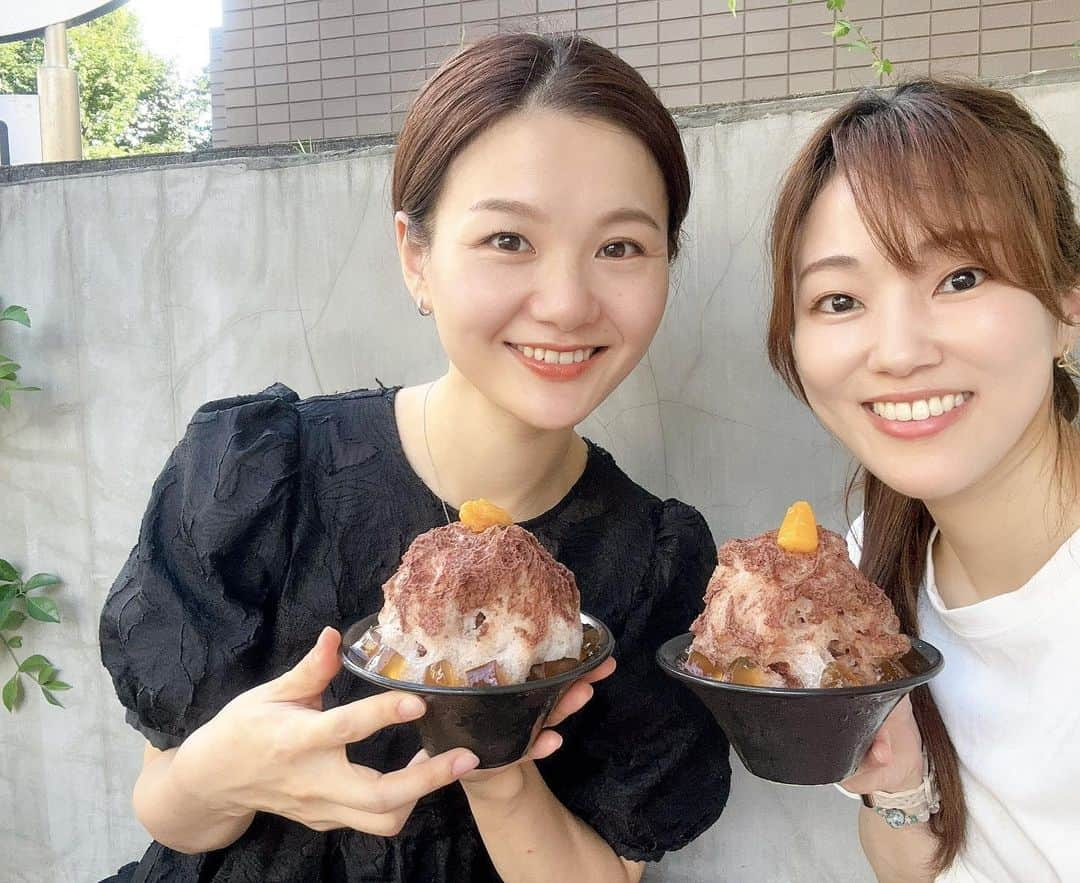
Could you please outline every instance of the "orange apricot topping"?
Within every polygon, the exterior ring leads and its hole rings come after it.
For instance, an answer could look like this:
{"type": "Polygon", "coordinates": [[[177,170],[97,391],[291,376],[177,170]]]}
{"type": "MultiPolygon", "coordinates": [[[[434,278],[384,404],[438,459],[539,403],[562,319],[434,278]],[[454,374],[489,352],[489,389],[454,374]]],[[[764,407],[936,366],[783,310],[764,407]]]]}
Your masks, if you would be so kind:
{"type": "Polygon", "coordinates": [[[490,527],[498,525],[508,525],[514,523],[509,513],[496,505],[484,499],[466,501],[461,507],[459,515],[460,520],[467,528],[475,533],[480,533],[490,527]]]}
{"type": "Polygon", "coordinates": [[[810,504],[804,501],[798,501],[788,509],[777,536],[777,544],[783,549],[790,552],[812,553],[816,551],[818,546],[818,534],[816,521],[810,504]]]}

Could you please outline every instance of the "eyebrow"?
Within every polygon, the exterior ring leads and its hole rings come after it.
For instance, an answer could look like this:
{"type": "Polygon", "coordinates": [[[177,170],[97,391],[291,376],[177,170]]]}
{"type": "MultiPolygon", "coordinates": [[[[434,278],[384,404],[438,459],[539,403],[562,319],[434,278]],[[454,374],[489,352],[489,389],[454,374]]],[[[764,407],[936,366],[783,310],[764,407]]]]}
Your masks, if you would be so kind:
{"type": "Polygon", "coordinates": [[[802,268],[798,274],[797,281],[800,281],[808,275],[814,272],[830,268],[851,269],[859,266],[859,261],[855,258],[849,255],[841,254],[835,254],[824,257],[814,261],[802,268]]]}
{"type": "Polygon", "coordinates": [[[614,210],[603,216],[600,220],[601,225],[606,225],[618,223],[634,222],[643,223],[659,232],[663,232],[655,219],[648,213],[643,210],[628,207],[614,210]]]}
{"type": "MultiPolygon", "coordinates": [[[[537,208],[523,201],[494,198],[479,201],[471,206],[469,210],[477,212],[488,211],[519,215],[543,222],[549,220],[548,216],[537,208]]],[[[627,207],[613,210],[600,218],[600,225],[630,222],[642,223],[662,233],[661,225],[647,212],[641,209],[627,207]]]]}
{"type": "Polygon", "coordinates": [[[542,221],[547,220],[547,216],[537,208],[523,201],[494,198],[488,198],[473,204],[469,210],[478,212],[489,211],[520,215],[542,221]]]}

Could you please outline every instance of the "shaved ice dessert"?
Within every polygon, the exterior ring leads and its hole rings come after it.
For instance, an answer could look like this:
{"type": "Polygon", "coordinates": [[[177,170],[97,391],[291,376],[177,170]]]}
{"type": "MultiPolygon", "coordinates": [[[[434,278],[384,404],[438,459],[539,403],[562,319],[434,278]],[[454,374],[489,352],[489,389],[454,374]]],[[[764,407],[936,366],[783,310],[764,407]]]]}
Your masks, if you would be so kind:
{"type": "Polygon", "coordinates": [[[441,687],[494,687],[550,677],[576,668],[596,647],[600,636],[595,628],[581,626],[579,591],[572,572],[554,559],[530,532],[513,523],[506,512],[481,499],[463,504],[459,521],[418,535],[403,556],[399,569],[383,586],[384,604],[377,621],[354,646],[366,669],[395,680],[441,687]]]}

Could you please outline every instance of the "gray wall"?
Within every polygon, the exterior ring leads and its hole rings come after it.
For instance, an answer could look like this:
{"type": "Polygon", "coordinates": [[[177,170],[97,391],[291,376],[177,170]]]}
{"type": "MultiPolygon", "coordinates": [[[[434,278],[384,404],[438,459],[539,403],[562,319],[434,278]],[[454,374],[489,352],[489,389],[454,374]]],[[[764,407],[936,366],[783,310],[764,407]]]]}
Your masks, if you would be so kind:
{"type": "MultiPolygon", "coordinates": [[[[0,554],[31,570],[53,570],[67,581],[57,596],[66,614],[63,625],[27,629],[27,645],[54,658],[74,685],[62,712],[32,696],[21,713],[0,722],[0,850],[4,880],[16,883],[98,879],[143,850],[147,840],[131,813],[129,795],[139,764],[141,739],[128,727],[98,658],[96,630],[101,601],[131,546],[153,480],[196,406],[209,399],[284,381],[305,395],[385,382],[412,383],[432,377],[444,365],[431,323],[418,318],[403,290],[393,251],[388,194],[389,149],[377,146],[344,154],[230,160],[126,172],[83,163],[81,175],[0,185],[0,299],[29,306],[34,329],[0,326],[0,348],[23,362],[25,380],[45,387],[0,417],[0,554]]],[[[659,494],[681,497],[704,511],[718,540],[774,526],[791,499],[809,498],[839,527],[838,497],[848,463],[806,413],[772,378],[762,353],[764,224],[780,171],[836,97],[766,104],[682,119],[697,188],[665,321],[647,359],[583,428],[643,484],[659,494]]],[[[802,789],[769,784],[746,776],[737,763],[730,809],[710,833],[651,871],[651,880],[869,881],[854,835],[854,805],[830,788],[802,789]]],[[[1080,77],[1059,75],[1017,87],[1068,152],[1074,176],[1080,171],[1080,77]]]]}

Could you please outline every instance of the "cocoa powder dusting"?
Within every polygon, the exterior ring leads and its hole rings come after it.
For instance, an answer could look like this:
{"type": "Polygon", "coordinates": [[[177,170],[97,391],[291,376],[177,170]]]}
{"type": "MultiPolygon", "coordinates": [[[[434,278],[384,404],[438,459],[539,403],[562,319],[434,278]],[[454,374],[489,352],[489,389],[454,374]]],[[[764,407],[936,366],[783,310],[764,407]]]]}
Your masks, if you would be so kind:
{"type": "Polygon", "coordinates": [[[845,542],[839,534],[819,527],[819,546],[815,553],[787,552],[776,544],[776,530],[753,538],[727,541],[718,552],[719,563],[705,594],[705,609],[692,625],[693,648],[721,668],[736,658],[745,657],[758,667],[787,666],[788,660],[815,650],[828,659],[842,651],[845,662],[858,671],[872,669],[871,660],[903,654],[911,647],[908,639],[899,633],[899,621],[886,595],[865,577],[849,559],[845,542]]]}
{"type": "MultiPolygon", "coordinates": [[[[552,557],[531,533],[517,525],[497,525],[476,534],[459,522],[427,531],[416,538],[403,556],[399,571],[382,586],[386,602],[397,607],[403,630],[409,631],[415,622],[428,634],[442,633],[448,613],[466,614],[498,601],[533,626],[524,638],[530,646],[537,647],[554,618],[573,623],[579,622],[580,594],[571,571],[552,557]]],[[[487,626],[478,616],[477,627],[487,626]]]]}

